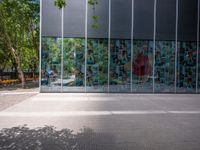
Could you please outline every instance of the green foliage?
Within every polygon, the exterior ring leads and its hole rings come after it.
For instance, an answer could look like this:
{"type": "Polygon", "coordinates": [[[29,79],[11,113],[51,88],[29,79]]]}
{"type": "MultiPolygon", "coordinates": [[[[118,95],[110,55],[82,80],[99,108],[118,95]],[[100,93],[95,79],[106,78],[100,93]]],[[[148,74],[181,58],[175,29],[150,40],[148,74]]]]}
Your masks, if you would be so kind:
{"type": "Polygon", "coordinates": [[[93,22],[92,27],[94,29],[99,29],[100,27],[99,22],[98,24],[99,16],[95,15],[91,18],[93,18],[93,22]]]}
{"type": "Polygon", "coordinates": [[[88,4],[90,5],[94,5],[98,4],[98,0],[88,0],[88,4]]]}
{"type": "Polygon", "coordinates": [[[94,14],[92,17],[93,21],[92,28],[95,29],[99,29],[100,27],[99,22],[98,24],[99,16],[95,15],[95,9],[97,4],[98,6],[98,0],[88,0],[88,3],[91,7],[92,5],[92,7],[94,14]]]}
{"type": "Polygon", "coordinates": [[[64,0],[55,0],[55,3],[54,1],[55,6],[56,6],[60,9],[61,9],[66,6],[66,1],[64,0]]]}
{"type": "Polygon", "coordinates": [[[16,56],[21,62],[21,66],[23,70],[23,71],[30,70],[30,69],[37,70],[37,68],[39,60],[39,1],[37,0],[2,0],[0,4],[0,32],[1,36],[0,41],[0,46],[1,52],[3,49],[3,55],[0,55],[2,61],[2,56],[10,66],[7,67],[11,69],[16,62],[10,63],[9,62],[15,60],[11,50],[11,46],[13,48],[16,56]],[[9,56],[9,59],[6,58],[9,56]]]}

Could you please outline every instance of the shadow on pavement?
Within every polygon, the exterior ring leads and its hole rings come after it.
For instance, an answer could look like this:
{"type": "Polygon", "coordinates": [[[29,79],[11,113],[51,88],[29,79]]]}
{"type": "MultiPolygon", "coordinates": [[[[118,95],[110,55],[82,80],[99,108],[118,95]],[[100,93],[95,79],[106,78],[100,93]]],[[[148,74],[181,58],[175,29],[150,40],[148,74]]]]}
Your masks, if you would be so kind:
{"type": "Polygon", "coordinates": [[[6,149],[13,150],[25,149],[30,150],[119,150],[119,148],[117,148],[117,144],[115,143],[115,139],[113,135],[106,133],[100,133],[94,132],[94,130],[90,128],[84,127],[78,132],[77,133],[73,133],[73,131],[69,129],[56,130],[56,128],[52,126],[48,126],[31,129],[29,128],[25,125],[16,127],[8,128],[7,128],[0,130],[0,149],[3,150],[8,150],[6,149]]]}

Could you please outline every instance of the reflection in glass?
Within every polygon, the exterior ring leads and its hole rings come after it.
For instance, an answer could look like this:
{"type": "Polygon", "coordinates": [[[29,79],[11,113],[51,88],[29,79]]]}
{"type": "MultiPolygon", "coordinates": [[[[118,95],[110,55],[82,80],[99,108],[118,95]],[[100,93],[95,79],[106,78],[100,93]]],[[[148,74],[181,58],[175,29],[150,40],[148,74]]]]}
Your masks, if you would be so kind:
{"type": "Polygon", "coordinates": [[[131,88],[130,80],[131,64],[131,40],[111,40],[110,49],[110,92],[130,92],[131,88]]]}
{"type": "Polygon", "coordinates": [[[174,88],[175,70],[175,42],[169,41],[156,41],[155,61],[155,92],[174,92],[174,88]]]}
{"type": "Polygon", "coordinates": [[[153,42],[154,41],[142,40],[134,40],[133,43],[133,67],[132,71],[133,70],[132,74],[133,78],[132,82],[133,92],[152,92],[153,88],[152,83],[153,78],[152,73],[153,68],[152,64],[153,42]]]}
{"type": "Polygon", "coordinates": [[[80,38],[64,38],[64,42],[63,65],[64,65],[63,72],[63,91],[71,91],[75,92],[84,91],[84,83],[85,61],[85,52],[84,50],[85,40],[80,38]]]}
{"type": "Polygon", "coordinates": [[[88,43],[87,68],[87,84],[86,82],[87,87],[87,91],[89,91],[93,92],[94,91],[105,92],[107,91],[108,83],[108,40],[100,39],[88,39],[88,43]]]}
{"type": "Polygon", "coordinates": [[[60,92],[61,90],[61,45],[62,41],[61,38],[54,38],[46,37],[42,37],[41,63],[41,90],[42,92],[49,91],[55,91],[60,92]]]}
{"type": "MultiPolygon", "coordinates": [[[[198,50],[198,93],[200,93],[200,50],[198,50]]],[[[200,48],[200,45],[199,46],[200,48]]]]}
{"type": "Polygon", "coordinates": [[[195,89],[196,85],[196,42],[179,42],[178,45],[178,60],[177,77],[177,92],[195,92],[196,88],[195,89]]]}

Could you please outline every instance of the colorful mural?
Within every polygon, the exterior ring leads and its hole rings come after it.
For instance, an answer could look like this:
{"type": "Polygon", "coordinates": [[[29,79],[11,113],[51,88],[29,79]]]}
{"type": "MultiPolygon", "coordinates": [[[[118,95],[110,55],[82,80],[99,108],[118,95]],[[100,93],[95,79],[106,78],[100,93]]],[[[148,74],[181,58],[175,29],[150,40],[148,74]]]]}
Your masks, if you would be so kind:
{"type": "Polygon", "coordinates": [[[155,92],[174,92],[175,82],[175,42],[173,41],[156,41],[155,60],[155,92]]]}
{"type": "Polygon", "coordinates": [[[130,92],[131,88],[130,78],[131,70],[131,40],[111,40],[110,49],[110,91],[113,92],[130,92]]]}
{"type": "Polygon", "coordinates": [[[196,66],[197,44],[196,42],[179,42],[178,49],[178,60],[177,77],[177,92],[195,92],[196,84],[196,66]]]}
{"type": "Polygon", "coordinates": [[[88,43],[87,62],[87,81],[86,83],[87,91],[94,91],[105,92],[107,91],[108,77],[108,40],[102,39],[88,39],[88,43]]]}
{"type": "MultiPolygon", "coordinates": [[[[153,80],[155,81],[154,88],[156,93],[167,92],[175,92],[175,41],[156,41],[155,46],[155,66],[153,67],[153,41],[145,40],[133,40],[132,59],[131,58],[131,40],[111,39],[110,48],[110,58],[109,58],[108,45],[108,39],[88,39],[87,48],[87,56],[85,62],[85,40],[82,38],[64,38],[63,65],[63,75],[61,78],[61,45],[62,41],[61,38],[56,38],[44,37],[42,40],[42,49],[41,56],[42,60],[41,69],[41,87],[42,91],[56,91],[60,92],[62,88],[64,92],[78,92],[82,91],[93,92],[107,92],[109,86],[109,92],[153,92],[153,80]],[[153,68],[155,72],[153,77],[153,68]],[[108,76],[110,80],[108,84],[108,76]],[[85,76],[85,69],[86,71],[86,79],[85,76]]],[[[176,74],[177,83],[176,88],[178,93],[185,92],[191,93],[196,92],[196,67],[197,57],[196,42],[178,42],[178,45],[176,74]]],[[[200,82],[198,82],[198,86],[200,86],[200,82]]]]}
{"type": "Polygon", "coordinates": [[[132,78],[133,76],[132,83],[133,81],[132,86],[133,92],[152,92],[153,87],[152,84],[153,77],[152,76],[152,72],[153,66],[152,68],[152,63],[153,57],[152,59],[153,49],[153,41],[143,40],[134,40],[133,43],[133,67],[132,78]]]}

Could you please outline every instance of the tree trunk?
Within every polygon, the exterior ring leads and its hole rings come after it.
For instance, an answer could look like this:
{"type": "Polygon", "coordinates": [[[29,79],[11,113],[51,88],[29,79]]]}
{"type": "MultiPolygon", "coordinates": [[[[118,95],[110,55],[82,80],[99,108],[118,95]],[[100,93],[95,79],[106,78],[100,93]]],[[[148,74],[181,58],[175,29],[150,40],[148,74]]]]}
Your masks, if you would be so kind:
{"type": "Polygon", "coordinates": [[[1,10],[0,11],[0,17],[4,19],[1,19],[0,18],[1,28],[1,32],[4,34],[2,34],[5,38],[6,43],[11,52],[11,53],[13,56],[15,60],[17,67],[18,74],[18,78],[19,78],[21,82],[22,88],[25,88],[25,78],[24,73],[21,66],[21,60],[19,55],[17,51],[17,47],[15,50],[15,47],[14,47],[12,42],[11,41],[10,37],[6,29],[6,25],[4,20],[5,19],[3,14],[1,10]]]}
{"type": "Polygon", "coordinates": [[[12,47],[11,46],[11,51],[14,58],[15,58],[15,63],[16,61],[17,67],[18,77],[21,82],[22,88],[25,88],[25,78],[24,73],[21,67],[21,61],[19,57],[16,53],[16,50],[12,47]]]}

